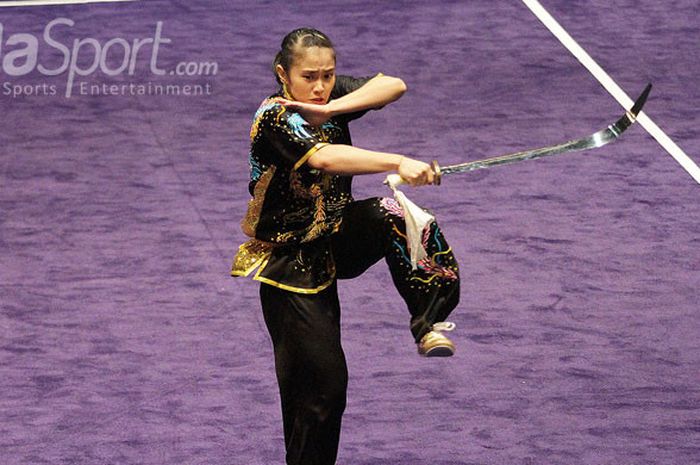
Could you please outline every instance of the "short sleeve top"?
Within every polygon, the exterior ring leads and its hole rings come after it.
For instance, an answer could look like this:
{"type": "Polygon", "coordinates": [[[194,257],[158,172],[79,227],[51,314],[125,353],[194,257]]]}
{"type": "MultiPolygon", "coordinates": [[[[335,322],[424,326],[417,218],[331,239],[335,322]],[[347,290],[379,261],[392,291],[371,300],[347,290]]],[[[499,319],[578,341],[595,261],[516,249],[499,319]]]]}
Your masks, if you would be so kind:
{"type": "MultiPolygon", "coordinates": [[[[347,176],[331,175],[312,168],[305,163],[309,157],[326,144],[352,144],[348,125],[349,121],[362,116],[363,112],[340,115],[317,127],[309,125],[300,114],[287,109],[280,101],[281,94],[277,93],[265,99],[256,112],[251,130],[250,171],[249,191],[253,197],[243,224],[245,233],[260,240],[277,244],[297,244],[311,241],[319,237],[333,233],[338,228],[343,208],[351,201],[351,178],[347,176]]],[[[370,78],[354,78],[347,76],[338,76],[330,99],[338,98],[364,85],[370,78]]]]}
{"type": "MultiPolygon", "coordinates": [[[[232,275],[246,275],[259,267],[254,279],[296,292],[314,293],[328,286],[335,276],[335,268],[325,238],[337,231],[341,223],[343,210],[348,203],[352,202],[351,177],[324,173],[305,164],[309,157],[326,144],[339,144],[352,145],[348,123],[362,116],[366,111],[338,115],[319,126],[311,126],[300,114],[290,110],[281,103],[282,92],[278,92],[265,99],[256,111],[250,134],[251,146],[249,155],[250,173],[249,190],[252,196],[242,226],[245,233],[254,239],[241,246],[234,262],[232,275]]],[[[361,87],[374,76],[359,78],[338,75],[330,99],[339,98],[361,87]]]]}

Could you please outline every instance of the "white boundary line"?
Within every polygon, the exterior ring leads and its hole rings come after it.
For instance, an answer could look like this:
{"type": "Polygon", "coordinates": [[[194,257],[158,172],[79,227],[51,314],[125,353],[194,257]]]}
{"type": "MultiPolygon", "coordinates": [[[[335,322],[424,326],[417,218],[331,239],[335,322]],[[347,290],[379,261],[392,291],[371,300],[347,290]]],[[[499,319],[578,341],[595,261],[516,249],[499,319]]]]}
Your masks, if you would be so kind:
{"type": "Polygon", "coordinates": [[[98,3],[127,2],[139,1],[137,0],[33,0],[35,1],[27,0],[21,1],[0,1],[0,7],[8,7],[31,6],[65,5],[79,4],[98,3]]]}
{"type": "MultiPolygon", "coordinates": [[[[552,33],[591,73],[608,92],[628,111],[634,102],[617,84],[566,31],[544,8],[537,0],[522,0],[525,4],[552,33]]],[[[700,169],[693,160],[688,157],[678,145],[643,112],[636,118],[639,123],[693,178],[700,185],[700,169]]]]}

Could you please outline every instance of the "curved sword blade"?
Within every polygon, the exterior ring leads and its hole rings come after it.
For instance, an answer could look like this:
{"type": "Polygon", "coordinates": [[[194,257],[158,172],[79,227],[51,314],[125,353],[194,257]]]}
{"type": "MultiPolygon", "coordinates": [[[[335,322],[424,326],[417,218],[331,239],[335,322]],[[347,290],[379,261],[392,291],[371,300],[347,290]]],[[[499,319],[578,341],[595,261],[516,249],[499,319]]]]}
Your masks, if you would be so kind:
{"type": "Polygon", "coordinates": [[[441,176],[455,173],[466,172],[501,165],[571,152],[587,150],[603,146],[615,140],[630,126],[635,122],[645,103],[653,84],[648,84],[645,89],[635,102],[632,108],[614,123],[603,129],[585,137],[569,141],[561,144],[495,157],[459,164],[442,167],[439,167],[435,161],[433,166],[438,178],[437,185],[441,176]]]}

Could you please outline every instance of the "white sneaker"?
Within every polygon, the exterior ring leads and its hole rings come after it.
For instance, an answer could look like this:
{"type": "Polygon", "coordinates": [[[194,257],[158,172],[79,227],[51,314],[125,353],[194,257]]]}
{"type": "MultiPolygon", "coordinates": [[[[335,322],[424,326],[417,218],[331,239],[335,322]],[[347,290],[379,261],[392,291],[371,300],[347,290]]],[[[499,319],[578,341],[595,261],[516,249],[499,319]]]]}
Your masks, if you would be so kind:
{"type": "Polygon", "coordinates": [[[419,355],[429,357],[445,357],[454,355],[456,349],[454,343],[441,332],[446,331],[451,331],[455,329],[456,325],[451,322],[439,322],[432,325],[431,330],[423,336],[417,346],[419,355]]]}

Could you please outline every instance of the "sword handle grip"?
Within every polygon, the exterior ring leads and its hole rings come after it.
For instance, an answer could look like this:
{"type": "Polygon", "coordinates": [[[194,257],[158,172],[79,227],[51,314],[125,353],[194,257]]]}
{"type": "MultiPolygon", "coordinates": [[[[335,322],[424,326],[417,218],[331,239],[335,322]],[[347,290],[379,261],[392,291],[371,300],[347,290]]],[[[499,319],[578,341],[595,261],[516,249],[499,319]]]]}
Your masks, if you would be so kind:
{"type": "MultiPolygon", "coordinates": [[[[388,175],[385,180],[384,184],[395,187],[402,184],[406,184],[406,181],[398,174],[394,173],[388,175]]],[[[434,174],[433,185],[439,186],[441,183],[441,169],[436,159],[431,162],[431,168],[434,174]]]]}

